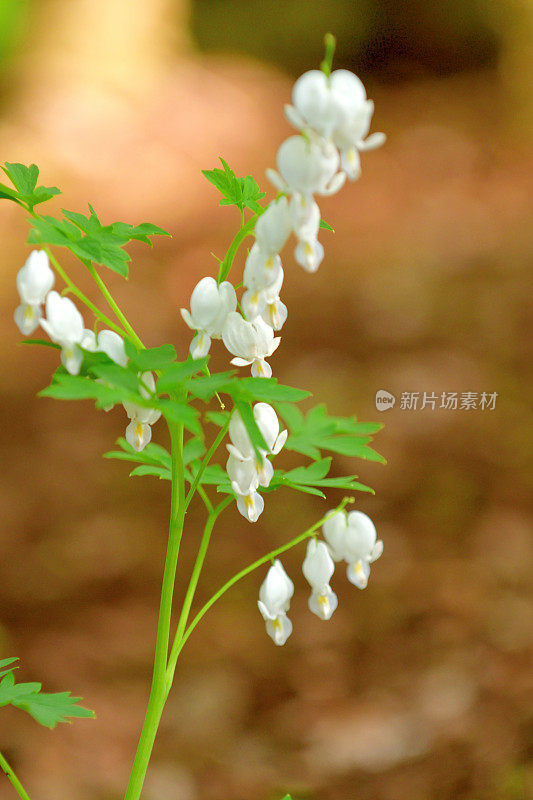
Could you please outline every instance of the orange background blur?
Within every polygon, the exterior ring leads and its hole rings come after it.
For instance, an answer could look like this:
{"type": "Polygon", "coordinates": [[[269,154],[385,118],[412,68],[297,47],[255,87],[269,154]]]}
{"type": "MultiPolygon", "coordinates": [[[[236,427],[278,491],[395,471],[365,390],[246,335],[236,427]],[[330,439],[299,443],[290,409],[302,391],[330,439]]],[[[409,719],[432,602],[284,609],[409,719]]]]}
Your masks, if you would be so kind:
{"type": "MultiPolygon", "coordinates": [[[[386,548],[364,593],[335,576],[340,607],[327,625],[308,612],[301,547],[283,560],[297,587],[291,614],[295,632],[283,649],[272,645],[255,605],[262,574],[243,581],[213,608],[184,651],[156,745],[144,800],[271,800],[290,790],[299,800],[521,800],[533,797],[532,540],[531,216],[532,156],[531,42],[533,8],[527,0],[410,0],[401,3],[297,0],[149,0],[0,0],[0,160],[39,164],[42,182],[64,190],[47,212],[95,206],[104,221],[152,221],[171,231],[174,238],[134,247],[130,282],[108,273],[111,289],[148,345],[172,341],[184,359],[190,336],[179,315],[198,279],[213,273],[238,225],[236,210],[217,207],[217,194],[200,174],[222,155],[239,174],[252,173],[271,197],[264,172],[290,128],[282,116],[296,74],[319,64],[326,29],[339,36],[337,65],[360,73],[376,106],[373,129],[388,132],[386,147],[363,157],[363,177],[320,205],[336,233],[321,232],[327,255],[316,276],[304,274],[286,249],[283,298],[290,309],[280,349],[271,362],[280,381],[310,389],[329,411],[387,423],[374,443],[389,465],[357,462],[355,470],[377,493],[358,497],[356,506],[373,517],[386,548]],[[401,410],[402,392],[498,392],[495,410],[401,410]],[[394,411],[377,412],[373,397],[382,388],[398,397],[394,411]]],[[[168,513],[168,485],[150,478],[128,480],[127,464],[101,460],[126,425],[122,409],[96,414],[89,404],[64,404],[34,396],[46,385],[58,359],[53,351],[21,347],[12,314],[18,302],[14,277],[29,252],[24,212],[8,201],[0,203],[1,398],[3,467],[0,483],[0,657],[21,656],[20,680],[42,680],[47,691],[73,690],[99,717],[46,731],[16,709],[0,709],[0,746],[35,800],[119,800],[125,788],[147,699],[168,513]]],[[[253,527],[231,508],[219,524],[199,589],[200,602],[240,567],[304,529],[341,499],[275,494],[253,527]]],[[[200,537],[202,509],[195,505],[189,516],[177,591],[177,604],[200,537]]],[[[83,286],[93,291],[78,265],[62,257],[83,286]]],[[[354,461],[338,458],[336,474],[351,472],[354,461]]],[[[8,782],[0,779],[0,799],[14,797],[8,782]]],[[[153,440],[166,443],[163,423],[157,425],[153,440]]],[[[219,345],[215,365],[228,364],[219,345]]]]}

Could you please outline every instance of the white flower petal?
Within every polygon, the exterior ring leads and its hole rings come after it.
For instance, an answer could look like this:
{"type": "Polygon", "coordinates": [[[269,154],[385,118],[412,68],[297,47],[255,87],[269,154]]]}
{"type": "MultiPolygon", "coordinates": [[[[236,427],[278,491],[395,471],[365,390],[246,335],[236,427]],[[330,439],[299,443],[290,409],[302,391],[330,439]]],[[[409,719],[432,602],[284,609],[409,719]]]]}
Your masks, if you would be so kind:
{"type": "Polygon", "coordinates": [[[42,315],[41,306],[24,303],[17,307],[14,313],[14,319],[22,335],[27,336],[34,332],[39,325],[42,315]]]}
{"type": "Polygon", "coordinates": [[[321,592],[324,587],[328,585],[333,574],[334,570],[334,564],[325,542],[319,541],[313,538],[309,540],[305,557],[302,568],[305,577],[314,590],[321,592]]]}
{"type": "Polygon", "coordinates": [[[311,611],[322,620],[329,620],[338,606],[338,600],[337,596],[328,585],[319,590],[313,590],[310,595],[308,602],[308,606],[311,611]]]}
{"type": "Polygon", "coordinates": [[[125,437],[128,443],[138,452],[142,451],[151,440],[151,428],[149,424],[138,421],[140,420],[133,419],[126,428],[125,437]]]}
{"type": "Polygon", "coordinates": [[[195,335],[191,341],[189,349],[192,358],[196,360],[199,359],[204,358],[209,352],[211,344],[211,338],[204,332],[200,331],[197,335],[195,335]]]}

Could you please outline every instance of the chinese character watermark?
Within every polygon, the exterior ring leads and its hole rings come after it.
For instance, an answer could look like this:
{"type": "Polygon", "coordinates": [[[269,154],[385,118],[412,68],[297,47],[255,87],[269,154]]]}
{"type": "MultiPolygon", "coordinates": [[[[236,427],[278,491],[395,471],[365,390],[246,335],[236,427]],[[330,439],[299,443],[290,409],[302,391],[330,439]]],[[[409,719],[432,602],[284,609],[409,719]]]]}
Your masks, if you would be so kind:
{"type": "MultiPolygon", "coordinates": [[[[420,391],[410,392],[406,391],[401,393],[399,404],[399,409],[403,411],[412,411],[428,409],[432,411],[440,409],[446,410],[481,411],[491,411],[495,409],[498,392],[476,392],[472,391],[458,392],[448,392],[444,391],[439,394],[434,392],[420,391]]],[[[391,409],[395,406],[396,398],[393,394],[385,390],[379,390],[374,398],[377,411],[386,411],[391,409]]]]}

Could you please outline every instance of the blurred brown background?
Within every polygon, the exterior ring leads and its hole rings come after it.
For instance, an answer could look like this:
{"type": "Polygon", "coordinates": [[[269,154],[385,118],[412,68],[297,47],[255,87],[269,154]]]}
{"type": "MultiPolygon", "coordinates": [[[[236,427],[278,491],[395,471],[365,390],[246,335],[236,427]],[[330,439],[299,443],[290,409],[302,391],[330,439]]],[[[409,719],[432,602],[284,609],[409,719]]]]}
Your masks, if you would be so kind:
{"type": "MultiPolygon", "coordinates": [[[[131,282],[110,276],[109,283],[148,345],[172,340],[184,357],[190,337],[178,313],[198,279],[216,269],[210,251],[221,257],[237,225],[235,210],[217,208],[217,195],[199,173],[223,155],[239,174],[251,172],[268,191],[264,172],[290,128],[281,115],[296,73],[318,65],[326,29],[339,36],[337,65],[358,70],[377,106],[373,129],[389,133],[386,147],[363,158],[363,177],[321,205],[336,234],[322,233],[327,255],[316,277],[303,273],[286,250],[284,299],[290,309],[281,348],[271,362],[279,380],[311,389],[330,411],[387,423],[376,444],[389,466],[360,462],[355,469],[377,496],[360,496],[357,506],[374,518],[386,548],[364,593],[347,584],[341,567],[334,581],[340,607],[327,625],[307,612],[300,548],[284,560],[298,587],[292,609],[294,633],[285,648],[273,647],[255,605],[262,573],[243,581],[212,610],[183,653],[146,784],[145,800],[269,800],[288,790],[301,800],[522,800],[533,797],[531,450],[531,187],[532,183],[531,50],[533,8],[528,0],[361,0],[233,0],[150,0],[0,0],[0,159],[39,164],[43,183],[61,186],[65,194],[49,207],[83,210],[90,201],[105,220],[153,221],[172,231],[173,239],[135,248],[131,282]],[[401,392],[498,392],[495,410],[401,410],[401,392]],[[398,397],[394,411],[376,412],[373,396],[382,388],[398,397]]],[[[0,656],[21,656],[20,680],[42,680],[49,691],[73,689],[99,717],[47,732],[21,712],[0,711],[0,745],[36,800],[119,800],[125,787],[147,698],[168,510],[168,486],[149,478],[127,480],[127,465],[100,458],[124,430],[125,414],[35,398],[57,362],[54,352],[21,347],[11,313],[18,302],[14,277],[27,256],[25,215],[14,204],[0,203],[1,272],[1,399],[3,467],[0,485],[0,656]]],[[[215,537],[199,591],[201,600],[239,567],[295,534],[340,500],[276,494],[255,527],[229,509],[215,537]]],[[[187,574],[199,537],[203,510],[196,505],[190,513],[181,574],[187,574]]],[[[0,786],[1,800],[15,796],[5,780],[0,786]]],[[[339,475],[354,467],[338,459],[339,475]]],[[[153,438],[166,442],[161,422],[153,438]]]]}

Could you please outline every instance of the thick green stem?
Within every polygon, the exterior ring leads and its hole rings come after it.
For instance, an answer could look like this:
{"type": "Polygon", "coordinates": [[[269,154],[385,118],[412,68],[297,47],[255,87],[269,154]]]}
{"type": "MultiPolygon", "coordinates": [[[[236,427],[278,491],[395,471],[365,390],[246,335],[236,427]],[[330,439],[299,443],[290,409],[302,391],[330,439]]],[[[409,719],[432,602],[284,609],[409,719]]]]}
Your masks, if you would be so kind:
{"type": "Polygon", "coordinates": [[[87,267],[89,272],[95,281],[105,299],[110,307],[113,311],[131,340],[135,344],[140,348],[143,349],[144,345],[112,296],[109,290],[93,265],[89,264],[87,267]]]}
{"type": "Polygon", "coordinates": [[[228,250],[223,260],[220,265],[219,272],[217,278],[217,283],[219,284],[227,279],[235,256],[241,244],[246,237],[247,236],[252,234],[259,214],[254,214],[247,223],[243,225],[232,241],[228,250]]]}
{"type": "Polygon", "coordinates": [[[208,548],[213,528],[216,521],[221,512],[234,500],[232,495],[224,499],[209,515],[205,526],[196,560],[193,569],[180,616],[169,660],[169,664],[175,664],[173,669],[167,669],[167,694],[170,690],[172,685],[177,657],[174,657],[184,632],[200,575],[208,548]]]}
{"type": "Polygon", "coordinates": [[[126,794],[124,800],[139,800],[161,716],[167,696],[166,685],[166,671],[170,634],[171,614],[176,570],[185,514],[185,504],[183,455],[183,426],[169,423],[172,448],[172,494],[169,536],[162,588],[152,683],[147,710],[126,794]]]}
{"type": "Polygon", "coordinates": [[[11,783],[21,799],[24,800],[30,800],[29,796],[4,756],[0,752],[0,767],[11,783]]]}
{"type": "Polygon", "coordinates": [[[239,572],[224,584],[199,611],[180,639],[176,638],[173,645],[166,673],[172,677],[174,673],[178,657],[185,643],[194,629],[206,613],[223,594],[239,581],[259,567],[267,563],[282,553],[287,551],[313,535],[330,517],[343,509],[348,504],[354,502],[352,498],[344,498],[340,504],[312,526],[288,543],[277,548],[254,562],[239,572]]]}

